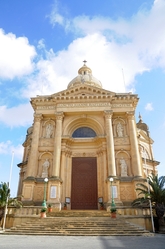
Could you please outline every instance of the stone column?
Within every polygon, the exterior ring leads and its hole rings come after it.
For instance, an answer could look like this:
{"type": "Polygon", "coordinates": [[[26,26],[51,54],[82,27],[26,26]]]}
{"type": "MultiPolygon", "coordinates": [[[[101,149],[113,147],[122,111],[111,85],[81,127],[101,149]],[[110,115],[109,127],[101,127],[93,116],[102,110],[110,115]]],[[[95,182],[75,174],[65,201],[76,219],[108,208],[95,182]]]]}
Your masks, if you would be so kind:
{"type": "Polygon", "coordinates": [[[97,175],[98,189],[98,197],[104,196],[103,195],[102,180],[102,174],[103,168],[103,164],[101,163],[102,153],[103,152],[99,151],[97,153],[97,175]]]}
{"type": "Polygon", "coordinates": [[[139,152],[137,136],[136,124],[134,114],[134,112],[127,112],[128,121],[129,125],[129,132],[131,147],[132,166],[132,170],[135,177],[142,177],[142,169],[140,157],[139,152]]]}
{"type": "Polygon", "coordinates": [[[24,173],[22,170],[19,174],[19,182],[18,187],[17,196],[21,196],[22,192],[21,194],[22,188],[24,177],[24,173]]]}
{"type": "Polygon", "coordinates": [[[59,178],[60,174],[60,167],[61,151],[61,143],[62,127],[63,114],[61,111],[60,113],[56,113],[56,127],[54,139],[54,152],[53,161],[52,176],[55,177],[59,178]]]}
{"type": "Polygon", "coordinates": [[[113,112],[111,111],[105,111],[106,130],[107,140],[107,151],[108,167],[108,176],[116,176],[116,171],[115,160],[114,145],[114,141],[112,127],[112,116],[113,112]]]}
{"type": "Polygon", "coordinates": [[[40,128],[42,116],[42,114],[34,114],[34,121],[33,130],[31,146],[30,153],[28,161],[27,169],[26,173],[26,177],[36,177],[38,166],[38,152],[39,140],[40,128]]]}
{"type": "Polygon", "coordinates": [[[60,176],[60,177],[62,181],[61,190],[61,200],[64,200],[64,193],[65,187],[65,183],[66,179],[65,181],[66,166],[66,158],[65,151],[62,151],[61,160],[61,166],[60,173],[61,171],[60,176]]]}
{"type": "Polygon", "coordinates": [[[103,187],[103,191],[104,201],[107,201],[108,200],[108,196],[109,196],[107,192],[108,190],[106,186],[107,172],[107,164],[106,155],[106,151],[104,148],[102,158],[103,172],[103,176],[101,177],[103,177],[102,181],[103,187]]]}
{"type": "Polygon", "coordinates": [[[71,152],[68,152],[67,159],[67,175],[66,173],[67,178],[66,193],[66,197],[69,196],[67,197],[71,197],[71,186],[72,172],[72,161],[71,152]]]}

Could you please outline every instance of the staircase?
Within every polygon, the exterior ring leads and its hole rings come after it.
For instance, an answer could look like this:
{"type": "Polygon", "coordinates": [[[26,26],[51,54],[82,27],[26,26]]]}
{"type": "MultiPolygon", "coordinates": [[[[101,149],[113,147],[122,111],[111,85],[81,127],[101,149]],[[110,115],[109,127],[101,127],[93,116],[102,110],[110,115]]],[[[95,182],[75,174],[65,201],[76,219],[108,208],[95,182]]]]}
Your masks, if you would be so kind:
{"type": "Polygon", "coordinates": [[[16,226],[6,230],[4,234],[9,235],[9,234],[16,235],[38,235],[59,236],[130,236],[140,236],[145,235],[149,236],[152,235],[150,232],[143,229],[127,222],[124,218],[120,217],[113,219],[111,218],[109,213],[105,211],[60,211],[62,212],[48,213],[46,218],[37,218],[29,219],[29,221],[16,226]]]}

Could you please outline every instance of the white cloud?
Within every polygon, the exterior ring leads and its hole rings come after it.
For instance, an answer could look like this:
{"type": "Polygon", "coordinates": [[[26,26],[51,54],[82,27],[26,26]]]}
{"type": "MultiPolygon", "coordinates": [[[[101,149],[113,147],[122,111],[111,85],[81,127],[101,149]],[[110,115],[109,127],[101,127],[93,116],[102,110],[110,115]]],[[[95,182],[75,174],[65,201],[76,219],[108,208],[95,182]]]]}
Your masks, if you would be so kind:
{"type": "Polygon", "coordinates": [[[11,108],[7,108],[6,106],[0,106],[0,121],[6,125],[7,126],[11,127],[24,126],[31,125],[33,120],[33,110],[29,103],[27,104],[20,104],[19,106],[15,106],[11,108]]]}
{"type": "MultiPolygon", "coordinates": [[[[46,16],[50,19],[50,23],[54,26],[53,27],[57,24],[67,27],[68,25],[67,23],[70,21],[66,19],[63,15],[59,13],[59,2],[56,0],[55,0],[53,6],[52,11],[51,11],[50,15],[46,16]]],[[[63,10],[65,9],[63,5],[63,10]]]]}
{"type": "Polygon", "coordinates": [[[14,153],[14,157],[16,157],[20,159],[22,159],[23,151],[23,146],[20,144],[16,145],[12,144],[13,143],[9,140],[5,142],[1,142],[0,145],[0,154],[3,155],[12,155],[12,153],[14,153]]]}
{"type": "Polygon", "coordinates": [[[3,78],[8,79],[12,79],[15,77],[22,77],[20,76],[26,75],[32,72],[33,70],[33,60],[36,54],[35,48],[29,44],[28,39],[25,37],[18,37],[18,38],[12,33],[5,34],[3,30],[1,28],[0,31],[0,77],[3,78]]]}
{"type": "Polygon", "coordinates": [[[149,111],[153,111],[154,110],[152,104],[153,103],[147,103],[145,107],[145,110],[149,111]]]}
{"type": "Polygon", "coordinates": [[[46,50],[45,42],[42,38],[38,43],[38,47],[39,51],[38,60],[35,65],[35,71],[31,75],[27,77],[27,87],[21,89],[21,96],[24,98],[29,98],[33,96],[51,94],[66,89],[68,84],[77,74],[78,69],[82,66],[82,62],[85,58],[88,61],[87,64],[92,70],[94,76],[102,82],[103,88],[118,92],[124,92],[126,87],[126,91],[131,91],[134,87],[134,82],[136,75],[151,70],[156,67],[161,67],[165,66],[165,42],[164,27],[160,24],[165,23],[165,1],[159,0],[154,3],[151,10],[147,11],[141,10],[129,20],[119,19],[114,21],[109,18],[98,16],[100,17],[77,16],[72,20],[67,18],[58,12],[58,8],[57,1],[50,17],[51,23],[55,25],[57,23],[63,26],[66,30],[78,34],[82,33],[80,38],[75,38],[67,48],[56,53],[52,49],[46,50]],[[125,85],[123,78],[124,71],[125,85]]]}
{"type": "Polygon", "coordinates": [[[1,142],[0,145],[0,154],[8,154],[8,148],[11,147],[11,141],[8,140],[7,142],[1,142]]]}
{"type": "Polygon", "coordinates": [[[53,50],[45,51],[46,55],[46,59],[42,59],[37,63],[36,67],[38,71],[33,75],[29,79],[27,88],[22,90],[22,97],[30,97],[42,94],[51,94],[56,92],[62,90],[66,89],[68,84],[72,79],[78,75],[77,70],[83,65],[82,61],[85,59],[88,61],[87,64],[93,70],[93,75],[97,78],[102,82],[103,88],[108,89],[112,91],[119,92],[125,92],[125,84],[128,90],[132,89],[132,85],[134,78],[137,73],[141,73],[144,69],[143,63],[139,61],[139,59],[135,51],[133,49],[131,54],[129,47],[124,49],[120,47],[120,45],[113,42],[109,42],[104,35],[97,33],[83,37],[75,39],[68,47],[67,50],[62,50],[57,53],[54,53],[53,50]],[[123,75],[122,68],[124,72],[125,83],[124,85],[123,75]]]}
{"type": "MultiPolygon", "coordinates": [[[[56,23],[61,24],[64,28],[66,30],[73,33],[78,36],[88,37],[88,35],[92,35],[97,34],[104,37],[107,43],[108,54],[111,55],[111,53],[115,52],[116,58],[118,60],[130,71],[132,70],[131,63],[133,62],[134,69],[132,73],[134,78],[135,74],[150,70],[154,67],[165,67],[165,35],[163,23],[165,23],[165,0],[156,0],[151,9],[147,11],[142,9],[128,20],[123,19],[113,20],[108,17],[98,16],[91,17],[83,15],[84,16],[77,16],[72,19],[63,16],[63,22],[58,22],[55,18],[53,21],[53,16],[60,15],[58,9],[58,5],[56,4],[50,16],[51,20],[51,23],[55,25],[56,23]]],[[[95,50],[95,57],[97,56],[98,50],[95,50]]],[[[104,61],[104,54],[100,54],[103,59],[104,61]]],[[[84,45],[82,42],[81,49],[83,49],[84,45]]],[[[109,57],[109,61],[112,61],[113,58],[109,57]]],[[[99,45],[99,39],[98,42],[99,45]]]]}

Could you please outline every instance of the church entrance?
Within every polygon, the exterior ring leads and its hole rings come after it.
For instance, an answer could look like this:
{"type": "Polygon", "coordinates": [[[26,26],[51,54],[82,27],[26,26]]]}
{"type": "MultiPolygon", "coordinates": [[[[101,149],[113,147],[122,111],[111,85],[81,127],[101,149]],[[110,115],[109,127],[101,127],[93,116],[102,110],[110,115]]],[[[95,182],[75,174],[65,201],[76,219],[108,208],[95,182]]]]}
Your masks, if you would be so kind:
{"type": "Polygon", "coordinates": [[[98,202],[97,197],[98,199],[97,192],[97,159],[92,157],[88,158],[81,158],[75,157],[77,158],[72,158],[72,175],[71,196],[71,209],[77,209],[81,210],[86,209],[96,209],[98,208],[97,203],[98,202]]]}

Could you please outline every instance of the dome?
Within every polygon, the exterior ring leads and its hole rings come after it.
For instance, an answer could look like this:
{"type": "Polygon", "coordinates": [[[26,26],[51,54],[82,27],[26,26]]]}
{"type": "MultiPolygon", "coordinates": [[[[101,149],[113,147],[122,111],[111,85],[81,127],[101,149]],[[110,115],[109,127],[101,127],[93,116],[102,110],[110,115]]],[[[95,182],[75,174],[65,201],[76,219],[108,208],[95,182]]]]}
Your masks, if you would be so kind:
{"type": "Polygon", "coordinates": [[[102,88],[102,86],[101,82],[92,75],[92,70],[88,67],[86,65],[86,61],[84,61],[84,65],[78,70],[78,76],[73,79],[68,85],[67,89],[74,87],[78,85],[85,84],[92,86],[99,87],[97,88],[102,88]]]}
{"type": "Polygon", "coordinates": [[[32,126],[28,128],[27,131],[27,135],[30,135],[31,134],[33,130],[33,126],[32,126]]]}
{"type": "Polygon", "coordinates": [[[139,122],[136,124],[138,129],[140,129],[146,132],[147,134],[148,136],[149,134],[149,126],[148,128],[147,124],[143,123],[142,117],[139,113],[139,122]]]}

